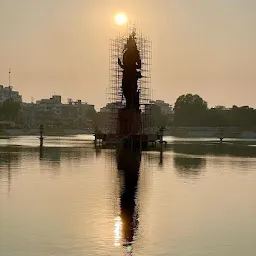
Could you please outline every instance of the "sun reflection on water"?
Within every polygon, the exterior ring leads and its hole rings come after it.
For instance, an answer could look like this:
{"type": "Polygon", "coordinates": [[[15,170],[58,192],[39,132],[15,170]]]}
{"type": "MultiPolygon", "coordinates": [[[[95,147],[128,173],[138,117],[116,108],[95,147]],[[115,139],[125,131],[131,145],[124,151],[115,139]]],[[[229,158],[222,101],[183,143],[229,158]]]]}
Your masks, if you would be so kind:
{"type": "Polygon", "coordinates": [[[119,216],[114,219],[115,221],[115,226],[114,230],[115,240],[114,245],[116,246],[120,246],[121,242],[120,244],[122,232],[122,221],[120,216],[119,216]]]}

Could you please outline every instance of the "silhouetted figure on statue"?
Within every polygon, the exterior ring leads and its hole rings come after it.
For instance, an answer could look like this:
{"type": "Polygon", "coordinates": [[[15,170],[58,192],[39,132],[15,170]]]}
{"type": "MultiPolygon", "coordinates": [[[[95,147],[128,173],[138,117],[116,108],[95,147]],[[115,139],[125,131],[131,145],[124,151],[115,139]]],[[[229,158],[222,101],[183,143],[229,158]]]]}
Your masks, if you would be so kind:
{"type": "Polygon", "coordinates": [[[118,63],[123,70],[123,74],[122,85],[123,94],[126,100],[126,108],[139,110],[139,100],[138,79],[142,78],[141,73],[141,71],[137,71],[141,69],[141,60],[139,51],[138,51],[135,39],[135,33],[132,33],[129,37],[125,46],[124,50],[123,59],[123,63],[118,57],[118,63]]]}

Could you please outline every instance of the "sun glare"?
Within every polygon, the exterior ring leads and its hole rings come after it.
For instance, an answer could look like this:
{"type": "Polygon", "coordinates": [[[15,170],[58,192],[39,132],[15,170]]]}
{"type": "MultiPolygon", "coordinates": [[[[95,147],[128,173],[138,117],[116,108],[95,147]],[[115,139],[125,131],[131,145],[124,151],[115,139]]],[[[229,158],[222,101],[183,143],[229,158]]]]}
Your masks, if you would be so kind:
{"type": "Polygon", "coordinates": [[[115,218],[115,227],[114,231],[115,241],[114,245],[116,246],[120,246],[121,237],[122,225],[122,221],[120,217],[121,216],[119,216],[115,218]]]}
{"type": "Polygon", "coordinates": [[[119,13],[115,16],[115,20],[118,25],[122,25],[126,23],[127,21],[127,16],[123,13],[119,13]]]}

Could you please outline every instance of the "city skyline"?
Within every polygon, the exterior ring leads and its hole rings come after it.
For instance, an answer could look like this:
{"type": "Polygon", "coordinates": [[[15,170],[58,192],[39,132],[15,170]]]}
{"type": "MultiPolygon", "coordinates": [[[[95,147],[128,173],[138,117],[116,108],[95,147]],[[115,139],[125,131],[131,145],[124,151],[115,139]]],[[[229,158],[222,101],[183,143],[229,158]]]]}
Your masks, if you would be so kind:
{"type": "Polygon", "coordinates": [[[2,0],[0,4],[0,30],[3,36],[1,46],[0,83],[8,85],[8,70],[12,68],[12,85],[22,94],[24,102],[30,102],[32,96],[34,99],[47,98],[54,93],[59,94],[65,99],[70,98],[86,100],[90,104],[94,103],[97,110],[106,105],[106,91],[109,81],[108,65],[109,39],[125,27],[115,25],[114,15],[120,11],[125,12],[130,20],[138,20],[139,26],[153,42],[153,60],[152,79],[153,99],[161,99],[172,104],[180,95],[188,93],[198,94],[208,102],[210,107],[217,105],[223,105],[229,107],[233,105],[248,105],[256,108],[254,97],[256,80],[256,72],[255,68],[256,56],[255,46],[256,38],[255,32],[256,26],[256,4],[253,0],[239,1],[192,1],[153,1],[132,1],[127,2],[114,0],[108,1],[72,1],[68,0],[58,1],[38,1],[24,0],[19,2],[2,0]]]}
{"type": "MultiPolygon", "coordinates": [[[[12,85],[10,90],[11,94],[6,95],[6,98],[2,99],[0,94],[0,103],[8,99],[13,98],[17,99],[18,101],[19,102],[27,104],[47,104],[51,102],[51,101],[56,103],[53,104],[73,105],[74,104],[85,104],[89,106],[93,106],[96,111],[98,112],[103,111],[108,107],[113,104],[123,104],[120,102],[107,102],[103,105],[98,108],[93,103],[83,99],[75,99],[71,97],[67,98],[63,100],[63,98],[61,94],[55,94],[55,93],[47,97],[35,99],[33,96],[30,101],[23,101],[22,98],[23,98],[22,93],[21,95],[19,91],[14,91],[12,85]],[[53,99],[58,98],[60,102],[57,102],[53,99]]],[[[178,98],[173,102],[168,102],[164,100],[160,99],[154,99],[156,98],[149,100],[149,104],[155,104],[161,106],[158,104],[162,104],[162,108],[165,104],[167,108],[171,108],[173,110],[175,103],[178,98]]],[[[219,108],[230,109],[234,106],[239,107],[252,107],[253,109],[253,106],[249,105],[240,105],[232,104],[231,106],[223,105],[216,105],[212,106],[207,103],[209,102],[206,102],[207,105],[209,109],[214,108],[219,108]]],[[[1,86],[6,91],[9,87],[8,85],[4,85],[0,84],[0,88],[1,90],[1,86]]],[[[187,95],[191,93],[186,93],[182,95],[187,95]]]]}

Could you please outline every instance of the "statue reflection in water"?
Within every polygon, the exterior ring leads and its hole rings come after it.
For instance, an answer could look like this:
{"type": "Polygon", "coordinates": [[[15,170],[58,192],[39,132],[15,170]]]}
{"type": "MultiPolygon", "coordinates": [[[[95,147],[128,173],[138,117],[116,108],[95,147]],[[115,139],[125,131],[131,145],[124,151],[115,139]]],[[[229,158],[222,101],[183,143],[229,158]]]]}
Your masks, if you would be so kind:
{"type": "Polygon", "coordinates": [[[123,149],[119,151],[117,149],[117,165],[120,178],[122,186],[120,192],[120,206],[121,210],[120,217],[116,218],[115,229],[115,245],[117,246],[121,244],[121,240],[122,244],[126,247],[128,255],[132,255],[132,246],[136,233],[138,225],[138,212],[136,204],[137,193],[139,173],[141,157],[141,151],[133,151],[130,149],[123,149]]]}

